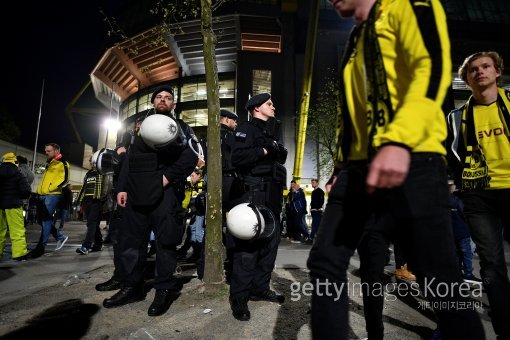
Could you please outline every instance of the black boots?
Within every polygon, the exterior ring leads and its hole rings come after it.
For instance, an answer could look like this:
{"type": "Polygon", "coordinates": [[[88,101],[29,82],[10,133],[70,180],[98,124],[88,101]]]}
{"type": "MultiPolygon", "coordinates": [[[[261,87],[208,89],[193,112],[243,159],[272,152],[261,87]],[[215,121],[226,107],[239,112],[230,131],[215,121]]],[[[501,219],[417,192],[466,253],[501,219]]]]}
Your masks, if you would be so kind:
{"type": "Polygon", "coordinates": [[[250,312],[247,305],[248,299],[247,297],[230,297],[230,302],[232,313],[235,319],[242,321],[249,321],[250,319],[250,312]]]}
{"type": "Polygon", "coordinates": [[[155,293],[154,301],[150,306],[148,310],[148,316],[158,316],[164,314],[168,310],[172,303],[172,302],[176,300],[180,293],[170,290],[166,289],[157,289],[155,293]]]}
{"type": "Polygon", "coordinates": [[[145,299],[145,293],[142,287],[123,287],[120,291],[115,294],[110,298],[103,301],[103,306],[106,308],[112,308],[117,307],[134,302],[141,301],[145,299]]]}
{"type": "Polygon", "coordinates": [[[269,289],[261,293],[255,294],[252,293],[250,296],[250,300],[255,301],[266,301],[279,303],[283,303],[285,300],[285,296],[277,293],[269,289]]]}
{"type": "Polygon", "coordinates": [[[34,249],[33,249],[29,252],[28,256],[35,259],[41,256],[45,253],[45,249],[43,245],[40,243],[38,243],[34,249]]]}
{"type": "Polygon", "coordinates": [[[122,283],[112,278],[107,281],[96,285],[95,288],[98,291],[108,291],[117,290],[122,288],[122,283]]]}

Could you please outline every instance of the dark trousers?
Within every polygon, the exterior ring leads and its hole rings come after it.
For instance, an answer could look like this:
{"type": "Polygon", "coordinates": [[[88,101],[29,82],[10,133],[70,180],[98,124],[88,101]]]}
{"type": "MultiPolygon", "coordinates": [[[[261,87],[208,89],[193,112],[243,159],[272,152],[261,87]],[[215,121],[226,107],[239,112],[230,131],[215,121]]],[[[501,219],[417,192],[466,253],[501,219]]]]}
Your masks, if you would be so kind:
{"type": "Polygon", "coordinates": [[[93,199],[93,200],[84,201],[83,203],[85,215],[87,216],[87,230],[84,242],[83,242],[82,246],[89,249],[94,246],[98,247],[102,246],[102,235],[100,229],[100,219],[104,202],[100,200],[93,199]]]}
{"type": "Polygon", "coordinates": [[[266,191],[252,191],[245,194],[242,199],[247,202],[262,204],[268,208],[273,212],[275,218],[276,228],[270,237],[252,241],[245,241],[236,239],[229,234],[226,236],[232,240],[226,243],[235,243],[232,249],[233,257],[233,264],[230,287],[230,294],[231,298],[247,297],[251,294],[258,294],[270,289],[270,281],[276,258],[280,237],[279,217],[281,210],[281,205],[282,189],[281,185],[274,183],[265,186],[266,191]]]}
{"type": "Polygon", "coordinates": [[[466,237],[456,241],[456,247],[457,253],[459,260],[459,265],[462,270],[464,276],[468,278],[472,277],[473,271],[473,266],[472,262],[473,256],[473,251],[471,245],[471,237],[466,237]]]}
{"type": "Polygon", "coordinates": [[[394,252],[395,266],[396,268],[400,268],[406,264],[407,264],[407,258],[405,252],[406,245],[401,243],[404,242],[396,236],[393,240],[394,248],[393,246],[394,252]]]}
{"type": "Polygon", "coordinates": [[[235,242],[230,242],[231,244],[228,244],[227,239],[228,239],[227,232],[227,212],[234,206],[233,202],[232,197],[236,197],[236,193],[234,191],[235,187],[233,185],[236,178],[232,176],[228,176],[224,175],[222,178],[222,242],[226,249],[224,262],[223,265],[225,276],[226,282],[230,283],[231,274],[233,269],[233,250],[232,245],[235,242]]]}
{"type": "Polygon", "coordinates": [[[309,238],[308,229],[307,227],[305,217],[306,219],[306,214],[294,212],[292,215],[294,220],[293,222],[294,226],[296,226],[297,231],[295,239],[297,239],[301,240],[309,238]]]}
{"type": "MultiPolygon", "coordinates": [[[[439,154],[412,154],[409,173],[403,185],[392,190],[379,190],[370,196],[365,192],[367,168],[365,162],[353,162],[341,172],[329,195],[328,203],[321,222],[316,240],[311,250],[308,262],[312,282],[315,286],[312,302],[312,336],[317,339],[347,339],[348,323],[348,302],[347,289],[338,297],[333,294],[325,294],[324,286],[334,284],[338,286],[347,284],[347,272],[350,258],[357,246],[365,229],[369,230],[383,232],[388,214],[396,227],[405,238],[405,244],[409,244],[408,261],[415,272],[420,287],[429,287],[428,296],[432,303],[440,302],[468,302],[468,297],[462,297],[458,288],[462,280],[456,256],[449,209],[446,170],[443,159],[439,154]],[[452,293],[442,298],[436,293],[434,297],[430,292],[437,292],[438,283],[448,284],[452,293]]],[[[443,336],[447,339],[483,339],[485,334],[476,310],[451,308],[435,310],[443,336]]],[[[367,257],[374,263],[362,263],[369,266],[365,278],[368,282],[379,280],[384,268],[387,246],[384,242],[373,249],[373,253],[367,257]]]]}
{"type": "Polygon", "coordinates": [[[114,272],[112,278],[117,281],[123,282],[125,278],[125,274],[121,259],[120,241],[120,237],[123,227],[122,225],[123,221],[123,208],[117,206],[116,210],[113,213],[111,221],[109,225],[109,233],[111,241],[113,248],[113,254],[114,272]]]}
{"type": "Polygon", "coordinates": [[[270,288],[270,284],[271,274],[274,268],[280,237],[279,231],[275,231],[270,238],[249,242],[236,241],[236,246],[233,250],[233,263],[230,287],[230,296],[234,298],[243,297],[249,297],[250,293],[257,294],[264,292],[270,288]]]}
{"type": "Polygon", "coordinates": [[[480,259],[481,275],[491,308],[491,320],[496,334],[502,339],[510,339],[510,284],[505,260],[503,232],[504,224],[508,222],[508,212],[510,205],[510,188],[501,190],[492,190],[469,192],[462,193],[462,199],[464,203],[464,214],[470,231],[471,237],[475,244],[480,259]]]}
{"type": "Polygon", "coordinates": [[[317,233],[320,223],[322,216],[322,210],[312,210],[311,213],[312,221],[310,238],[313,239],[314,239],[317,233]]]}
{"type": "Polygon", "coordinates": [[[126,207],[123,212],[123,224],[120,236],[121,261],[126,275],[125,285],[132,287],[143,285],[144,271],[146,260],[146,253],[150,230],[154,230],[156,245],[156,267],[154,285],[154,289],[168,289],[176,291],[179,289],[177,280],[173,275],[177,264],[176,253],[176,246],[182,241],[182,224],[180,220],[183,210],[174,193],[173,188],[165,188],[163,197],[155,204],[150,206],[134,206],[130,204],[129,193],[126,207]]]}

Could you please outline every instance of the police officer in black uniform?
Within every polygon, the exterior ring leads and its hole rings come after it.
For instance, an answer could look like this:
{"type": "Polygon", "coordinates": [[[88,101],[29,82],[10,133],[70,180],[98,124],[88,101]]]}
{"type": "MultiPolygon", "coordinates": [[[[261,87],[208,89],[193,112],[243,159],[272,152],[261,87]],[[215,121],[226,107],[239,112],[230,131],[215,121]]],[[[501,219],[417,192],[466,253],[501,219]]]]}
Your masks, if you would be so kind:
{"type": "Polygon", "coordinates": [[[227,242],[226,231],[226,212],[232,208],[232,198],[238,196],[234,182],[238,182],[238,176],[232,163],[231,159],[231,155],[234,142],[234,133],[237,126],[238,115],[235,113],[226,109],[220,109],[220,137],[221,145],[222,167],[222,201],[223,223],[223,241],[226,248],[226,256],[224,264],[225,275],[227,283],[230,283],[233,261],[233,252],[234,242],[227,242]]]}
{"type": "Polygon", "coordinates": [[[234,133],[237,126],[237,122],[238,118],[237,114],[226,109],[220,109],[220,137],[221,145],[222,167],[223,180],[222,183],[223,210],[228,210],[231,208],[230,203],[230,190],[232,189],[232,185],[236,176],[235,168],[232,164],[231,155],[234,142],[234,133]]]}
{"type": "MultiPolygon", "coordinates": [[[[117,204],[116,199],[118,187],[118,180],[120,173],[120,169],[124,161],[131,142],[131,137],[123,139],[123,143],[114,150],[117,154],[116,165],[114,168],[112,189],[110,195],[112,195],[114,199],[114,206],[108,229],[107,239],[111,242],[113,250],[113,258],[114,270],[111,278],[104,282],[98,284],[94,287],[98,291],[111,291],[121,289],[125,277],[124,268],[121,261],[121,251],[119,247],[121,230],[123,221],[122,215],[123,209],[117,204]]],[[[132,136],[136,134],[127,132],[127,135],[132,136]]]]}
{"type": "MultiPolygon", "coordinates": [[[[182,132],[174,142],[162,149],[154,150],[144,142],[142,136],[136,135],[121,169],[118,186],[117,203],[124,208],[123,224],[120,236],[121,260],[126,275],[121,290],[102,303],[107,308],[117,307],[133,302],[143,300],[145,296],[143,276],[146,259],[146,250],[151,226],[155,232],[157,253],[154,286],[156,290],[154,300],[148,311],[148,316],[157,316],[165,313],[178,295],[179,287],[177,279],[173,276],[176,266],[176,247],[181,241],[183,232],[181,219],[185,216],[181,204],[183,197],[185,180],[198,163],[198,155],[189,147],[188,140],[193,140],[192,145],[197,149],[196,139],[191,128],[181,120],[176,120],[182,132]]],[[[172,112],[175,107],[173,89],[167,86],[161,86],[154,91],[151,99],[155,113],[172,117],[172,112]]]]}
{"type": "Polygon", "coordinates": [[[236,131],[234,145],[232,153],[232,163],[236,170],[243,180],[245,192],[240,197],[242,201],[260,204],[270,209],[275,216],[277,227],[270,237],[247,241],[237,239],[229,234],[235,243],[233,267],[230,286],[230,302],[233,315],[237,320],[246,321],[250,319],[250,313],[247,304],[248,300],[258,301],[263,300],[282,303],[285,298],[270,289],[270,280],[275,262],[280,239],[279,220],[282,202],[283,188],[286,182],[286,170],[283,165],[286,159],[287,151],[278,141],[279,131],[279,123],[275,118],[275,109],[269,93],[263,93],[252,97],[245,106],[252,116],[252,120],[241,124],[236,131]]]}

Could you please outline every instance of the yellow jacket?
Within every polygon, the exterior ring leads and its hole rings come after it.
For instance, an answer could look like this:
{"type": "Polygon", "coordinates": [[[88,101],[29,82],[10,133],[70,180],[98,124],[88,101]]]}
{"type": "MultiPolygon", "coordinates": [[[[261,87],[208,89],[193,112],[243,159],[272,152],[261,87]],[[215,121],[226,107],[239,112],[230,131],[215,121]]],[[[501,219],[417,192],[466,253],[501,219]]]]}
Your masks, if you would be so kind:
{"type": "Polygon", "coordinates": [[[41,180],[37,189],[37,193],[41,195],[56,194],[62,194],[62,187],[69,182],[70,167],[69,163],[62,158],[58,159],[53,159],[47,164],[46,169],[41,180]]]}
{"type": "MultiPolygon", "coordinates": [[[[377,148],[386,144],[397,144],[408,147],[412,152],[432,152],[445,155],[446,151],[443,145],[447,135],[445,116],[441,108],[451,81],[451,67],[450,47],[445,14],[439,0],[381,0],[381,6],[376,14],[375,29],[380,48],[388,90],[394,115],[392,119],[387,117],[384,124],[379,125],[372,140],[372,147],[377,148]]],[[[348,112],[350,123],[350,137],[348,141],[342,141],[343,133],[340,128],[342,124],[338,125],[337,133],[339,138],[338,151],[336,161],[341,162],[346,160],[340,147],[342,143],[347,143],[348,157],[352,160],[368,159],[367,153],[370,127],[367,122],[367,114],[370,109],[366,93],[366,73],[363,52],[363,33],[361,33],[348,60],[344,58],[344,66],[342,72],[344,86],[345,102],[348,112]]],[[[339,113],[339,120],[345,122],[345,118],[339,113]]]]}

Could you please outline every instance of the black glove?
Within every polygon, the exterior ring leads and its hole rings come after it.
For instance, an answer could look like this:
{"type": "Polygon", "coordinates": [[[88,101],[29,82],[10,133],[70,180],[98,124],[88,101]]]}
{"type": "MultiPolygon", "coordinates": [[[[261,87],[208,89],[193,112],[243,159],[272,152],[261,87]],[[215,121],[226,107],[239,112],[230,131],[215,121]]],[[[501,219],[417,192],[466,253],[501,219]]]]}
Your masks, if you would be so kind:
{"type": "Polygon", "coordinates": [[[284,164],[286,160],[288,154],[288,150],[283,146],[283,144],[278,143],[279,154],[278,161],[279,163],[284,164]]]}
{"type": "Polygon", "coordinates": [[[273,159],[278,159],[279,155],[279,151],[278,144],[276,141],[271,142],[273,143],[268,143],[263,146],[264,150],[265,148],[267,152],[267,156],[272,158],[273,159]]]}

